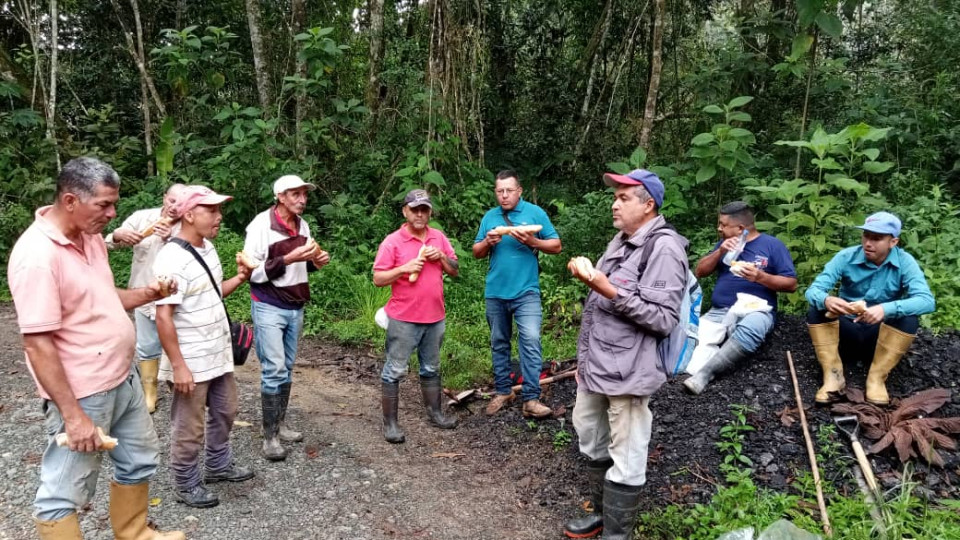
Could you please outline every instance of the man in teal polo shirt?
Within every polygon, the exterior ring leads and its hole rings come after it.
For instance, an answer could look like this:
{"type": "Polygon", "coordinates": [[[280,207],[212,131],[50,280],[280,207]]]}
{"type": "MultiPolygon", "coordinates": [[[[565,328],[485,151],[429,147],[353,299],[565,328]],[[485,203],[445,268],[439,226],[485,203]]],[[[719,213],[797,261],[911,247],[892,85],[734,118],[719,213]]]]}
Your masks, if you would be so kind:
{"type": "Polygon", "coordinates": [[[934,311],[935,301],[920,267],[914,258],[898,246],[901,224],[897,217],[887,212],[878,212],[868,217],[859,228],[863,230],[861,245],[842,249],[828,264],[807,290],[806,297],[811,306],[806,319],[818,360],[823,369],[824,381],[815,398],[818,403],[825,404],[837,399],[846,387],[841,356],[850,358],[859,351],[874,351],[866,383],[866,400],[883,406],[890,401],[885,385],[888,374],[897,365],[912,343],[919,326],[919,316],[934,311]],[[839,281],[840,286],[837,296],[829,295],[839,281]]]}
{"type": "Polygon", "coordinates": [[[496,175],[495,190],[500,206],[490,209],[482,219],[472,252],[475,258],[490,256],[490,265],[486,280],[485,292],[487,320],[491,330],[491,347],[496,395],[485,410],[488,415],[495,414],[514,397],[511,387],[511,342],[514,320],[518,329],[518,347],[523,380],[521,396],[524,403],[522,411],[525,417],[544,418],[553,412],[539,401],[540,395],[539,377],[542,370],[542,352],[540,338],[542,315],[539,281],[538,253],[559,254],[562,248],[559,236],[542,208],[521,199],[523,191],[515,171],[505,170],[496,175]],[[498,226],[541,225],[542,229],[535,233],[512,231],[506,235],[496,232],[498,226]]]}

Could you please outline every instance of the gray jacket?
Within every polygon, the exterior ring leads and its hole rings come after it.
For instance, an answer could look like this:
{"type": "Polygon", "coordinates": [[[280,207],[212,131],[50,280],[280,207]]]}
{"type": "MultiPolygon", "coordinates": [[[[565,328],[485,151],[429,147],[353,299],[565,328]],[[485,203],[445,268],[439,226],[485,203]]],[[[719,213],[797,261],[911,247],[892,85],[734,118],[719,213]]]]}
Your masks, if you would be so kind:
{"type": "Polygon", "coordinates": [[[650,396],[667,380],[657,352],[658,341],[670,333],[677,324],[688,271],[688,262],[685,250],[689,242],[670,228],[662,216],[658,216],[626,240],[622,233],[614,237],[596,266],[619,291],[613,300],[591,291],[585,304],[578,343],[579,383],[584,391],[612,395],[650,396]],[[637,276],[644,243],[650,234],[661,229],[668,231],[667,235],[657,239],[643,275],[637,276]]]}

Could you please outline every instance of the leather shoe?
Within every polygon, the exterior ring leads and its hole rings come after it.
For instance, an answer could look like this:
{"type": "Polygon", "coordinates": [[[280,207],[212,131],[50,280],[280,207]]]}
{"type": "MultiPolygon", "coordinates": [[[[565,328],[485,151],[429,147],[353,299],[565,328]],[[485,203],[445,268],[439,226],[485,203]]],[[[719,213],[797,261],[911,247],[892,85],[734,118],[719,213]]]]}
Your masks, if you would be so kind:
{"type": "Polygon", "coordinates": [[[539,402],[540,401],[536,399],[525,401],[522,408],[522,413],[523,417],[540,419],[549,417],[552,415],[553,411],[548,407],[539,402]]]}
{"type": "Polygon", "coordinates": [[[228,467],[220,471],[214,472],[208,470],[205,474],[205,483],[214,483],[223,481],[234,482],[242,482],[253,478],[255,474],[251,468],[239,466],[233,463],[228,467]]]}
{"type": "Polygon", "coordinates": [[[485,414],[490,416],[494,415],[514,399],[515,395],[512,393],[510,394],[498,394],[493,397],[485,410],[485,414]]]}
{"type": "Polygon", "coordinates": [[[177,490],[176,495],[177,500],[189,506],[196,508],[210,508],[219,505],[219,499],[217,495],[210,491],[202,484],[198,485],[188,490],[177,490]]]}

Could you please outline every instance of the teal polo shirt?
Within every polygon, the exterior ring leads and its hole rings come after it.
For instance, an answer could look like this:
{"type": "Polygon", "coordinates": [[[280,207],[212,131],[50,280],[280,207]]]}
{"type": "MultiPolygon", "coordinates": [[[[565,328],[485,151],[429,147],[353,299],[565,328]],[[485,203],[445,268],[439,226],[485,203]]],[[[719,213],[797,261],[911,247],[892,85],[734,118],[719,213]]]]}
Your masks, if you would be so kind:
{"type": "Polygon", "coordinates": [[[915,258],[898,246],[892,249],[883,264],[877,265],[867,260],[861,246],[854,246],[842,250],[829,261],[821,274],[817,276],[805,293],[808,302],[819,310],[825,310],[824,301],[836,285],[840,283],[838,296],[847,301],[864,300],[870,306],[880,304],[884,307],[885,318],[892,319],[921,315],[935,311],[935,301],[924,275],[915,258]]]}
{"type": "MultiPolygon", "coordinates": [[[[485,298],[512,300],[529,291],[539,291],[539,268],[536,254],[531,248],[506,235],[499,243],[492,247],[490,254],[490,267],[486,277],[485,298]]],[[[521,200],[507,215],[513,225],[542,225],[542,230],[535,236],[544,240],[560,238],[546,213],[540,206],[521,200]]],[[[498,226],[508,226],[501,207],[497,206],[488,211],[483,217],[474,244],[483,241],[489,231],[498,226]]]]}

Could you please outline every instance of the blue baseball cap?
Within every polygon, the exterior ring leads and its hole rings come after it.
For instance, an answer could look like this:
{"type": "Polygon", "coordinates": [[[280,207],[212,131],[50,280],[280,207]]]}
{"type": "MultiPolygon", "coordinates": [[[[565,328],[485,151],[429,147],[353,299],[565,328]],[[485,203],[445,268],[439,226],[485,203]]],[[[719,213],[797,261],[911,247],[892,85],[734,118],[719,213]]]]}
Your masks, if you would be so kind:
{"type": "Polygon", "coordinates": [[[636,169],[625,175],[620,175],[612,173],[605,173],[603,176],[604,183],[608,186],[616,188],[621,185],[642,185],[655,201],[657,208],[662,208],[665,190],[664,185],[657,175],[650,171],[643,169],[636,169]]]}
{"type": "Polygon", "coordinates": [[[881,234],[889,234],[896,238],[899,237],[901,230],[901,222],[898,217],[888,212],[877,212],[867,217],[863,225],[856,227],[863,230],[881,234]]]}

